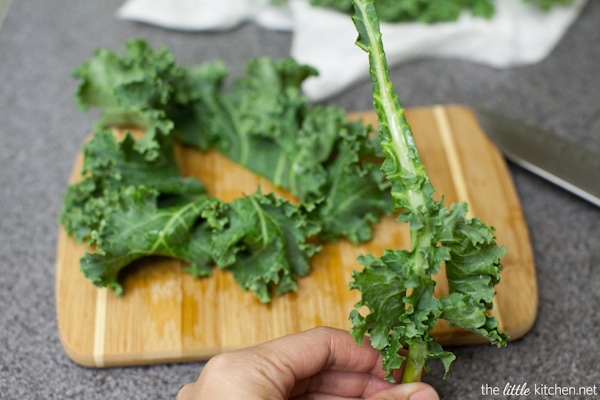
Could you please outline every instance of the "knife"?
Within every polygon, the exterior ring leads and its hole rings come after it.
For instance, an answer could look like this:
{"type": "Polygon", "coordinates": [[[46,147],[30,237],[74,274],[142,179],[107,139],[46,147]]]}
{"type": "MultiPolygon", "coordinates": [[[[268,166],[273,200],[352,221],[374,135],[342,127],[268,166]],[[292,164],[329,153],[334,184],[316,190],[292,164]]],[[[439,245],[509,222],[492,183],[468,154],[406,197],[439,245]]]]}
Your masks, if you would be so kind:
{"type": "Polygon", "coordinates": [[[600,153],[530,125],[483,108],[478,108],[474,110],[481,127],[486,134],[505,156],[509,160],[538,175],[583,198],[600,207],[600,153]]]}

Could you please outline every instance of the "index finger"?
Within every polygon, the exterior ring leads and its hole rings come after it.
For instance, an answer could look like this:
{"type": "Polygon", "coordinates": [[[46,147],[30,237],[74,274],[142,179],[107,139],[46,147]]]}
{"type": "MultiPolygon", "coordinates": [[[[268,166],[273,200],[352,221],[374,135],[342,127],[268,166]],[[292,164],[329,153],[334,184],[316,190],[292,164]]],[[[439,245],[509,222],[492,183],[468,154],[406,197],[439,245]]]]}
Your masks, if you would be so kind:
{"type": "Polygon", "coordinates": [[[273,340],[248,349],[255,352],[256,356],[266,358],[271,364],[279,366],[278,374],[283,372],[296,381],[307,378],[323,370],[332,370],[346,372],[368,373],[382,379],[385,374],[381,367],[381,355],[376,349],[372,348],[368,340],[363,341],[362,346],[357,346],[355,340],[347,331],[326,327],[319,327],[273,340]]]}

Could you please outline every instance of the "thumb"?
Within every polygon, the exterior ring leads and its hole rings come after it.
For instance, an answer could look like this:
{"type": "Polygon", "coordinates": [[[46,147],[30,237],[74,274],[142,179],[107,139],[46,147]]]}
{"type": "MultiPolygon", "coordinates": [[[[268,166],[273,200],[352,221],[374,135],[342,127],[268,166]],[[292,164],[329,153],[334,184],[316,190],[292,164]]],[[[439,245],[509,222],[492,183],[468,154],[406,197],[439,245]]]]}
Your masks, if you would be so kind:
{"type": "Polygon", "coordinates": [[[366,400],[439,400],[439,396],[435,390],[428,384],[421,382],[415,382],[413,383],[401,384],[382,391],[381,391],[366,400]]]}

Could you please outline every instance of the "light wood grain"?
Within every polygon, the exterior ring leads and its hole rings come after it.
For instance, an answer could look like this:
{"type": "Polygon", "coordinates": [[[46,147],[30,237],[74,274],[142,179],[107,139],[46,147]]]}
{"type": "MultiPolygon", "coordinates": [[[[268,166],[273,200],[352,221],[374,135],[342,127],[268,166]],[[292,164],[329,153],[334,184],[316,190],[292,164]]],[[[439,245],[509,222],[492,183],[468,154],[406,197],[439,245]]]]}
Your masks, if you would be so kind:
{"type": "MultiPolygon", "coordinates": [[[[250,345],[320,325],[350,329],[348,316],[360,294],[347,288],[352,271],[360,268],[355,257],[368,252],[379,256],[386,248],[406,248],[409,244],[408,229],[389,216],[376,226],[373,241],[357,247],[345,241],[327,246],[312,259],[310,275],[299,280],[299,291],[273,299],[271,304],[260,304],[251,293],[242,291],[229,273],[217,270],[212,277],[197,279],[183,272],[184,263],[174,259],[152,258],[141,260],[126,268],[123,274],[124,295],[120,298],[105,289],[97,289],[85,279],[79,269],[79,259],[89,248],[76,243],[60,228],[57,249],[56,298],[58,326],[64,350],[75,362],[85,366],[95,367],[203,360],[221,352],[250,345]]],[[[537,311],[537,287],[534,264],[527,228],[516,192],[503,158],[484,135],[471,111],[461,106],[436,106],[408,110],[407,117],[412,126],[419,150],[438,196],[444,196],[446,203],[468,200],[471,215],[480,217],[496,228],[498,242],[507,246],[508,252],[502,262],[504,266],[493,313],[513,340],[521,337],[533,326],[537,311]]],[[[269,183],[214,152],[203,154],[189,148],[178,147],[177,158],[183,174],[199,178],[214,196],[228,200],[253,192],[259,184],[265,192],[275,190],[269,183]]],[[[433,333],[443,345],[482,344],[482,339],[456,328],[451,328],[442,320],[433,333]]],[[[436,295],[445,295],[448,289],[441,270],[437,277],[436,295]]],[[[377,120],[373,113],[357,113],[350,116],[375,125],[377,120]]],[[[72,180],[77,180],[82,161],[80,156],[75,163],[72,180]]]]}

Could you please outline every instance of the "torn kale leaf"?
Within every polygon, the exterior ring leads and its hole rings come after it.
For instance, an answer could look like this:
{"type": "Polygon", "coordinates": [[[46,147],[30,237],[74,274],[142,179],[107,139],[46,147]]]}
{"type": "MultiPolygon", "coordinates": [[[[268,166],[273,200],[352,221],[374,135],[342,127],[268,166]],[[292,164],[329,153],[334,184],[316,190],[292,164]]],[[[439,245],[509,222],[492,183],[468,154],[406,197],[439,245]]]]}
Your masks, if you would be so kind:
{"type": "Polygon", "coordinates": [[[194,69],[188,82],[197,88],[193,112],[179,114],[175,120],[175,126],[183,142],[203,150],[212,146],[229,158],[291,193],[308,208],[314,207],[313,215],[323,223],[321,240],[332,241],[344,237],[354,242],[363,242],[372,238],[371,225],[390,211],[392,204],[384,177],[374,159],[381,159],[377,138],[370,134],[369,128],[358,122],[349,122],[344,110],[338,107],[313,105],[301,93],[301,85],[304,80],[316,74],[314,70],[291,59],[275,60],[260,57],[248,63],[246,76],[237,79],[231,88],[223,87],[227,73],[222,64],[216,63],[194,69]]]}
{"type": "Polygon", "coordinates": [[[309,242],[310,237],[318,233],[319,227],[306,218],[306,214],[301,207],[293,205],[284,199],[276,197],[271,193],[265,195],[258,191],[253,195],[235,200],[219,210],[221,216],[217,219],[222,221],[221,228],[212,235],[212,255],[218,268],[225,269],[233,273],[235,279],[243,289],[252,291],[261,302],[271,301],[271,292],[275,287],[277,295],[297,290],[296,278],[308,275],[310,268],[310,258],[321,248],[309,242]]]}
{"type": "Polygon", "coordinates": [[[185,69],[178,66],[172,54],[165,47],[155,51],[146,41],[137,39],[126,42],[126,54],[120,55],[105,49],[98,49],[92,58],[73,70],[72,75],[80,80],[76,95],[77,104],[83,111],[93,107],[101,110],[101,117],[97,124],[102,127],[114,126],[135,127],[142,128],[146,133],[143,138],[136,143],[136,148],[150,160],[160,155],[160,145],[157,141],[157,136],[170,134],[173,128],[173,124],[166,114],[166,105],[181,100],[181,96],[176,96],[177,92],[176,88],[181,85],[186,73],[185,69]]]}
{"type": "Polygon", "coordinates": [[[209,276],[212,269],[212,260],[210,254],[210,226],[201,216],[204,211],[211,208],[217,200],[206,195],[202,195],[191,201],[160,208],[158,192],[141,186],[137,187],[131,186],[121,189],[119,199],[119,205],[112,208],[103,221],[99,229],[95,233],[96,252],[85,254],[81,260],[81,268],[85,277],[97,286],[111,288],[118,296],[123,292],[118,277],[120,271],[134,261],[147,256],[162,256],[171,257],[188,262],[187,271],[196,276],[209,276]]]}
{"type": "Polygon", "coordinates": [[[98,230],[103,219],[112,212],[113,207],[118,207],[121,187],[142,186],[158,191],[162,197],[194,197],[207,191],[198,180],[181,176],[175,159],[172,138],[163,136],[155,138],[162,152],[151,160],[147,159],[144,154],[137,151],[136,141],[131,134],[127,133],[122,141],[118,141],[113,132],[107,129],[100,129],[95,132],[89,142],[84,145],[83,156],[82,180],[70,185],[64,198],[59,220],[65,227],[67,233],[72,234],[79,242],[90,239],[93,231],[98,230]]]}

